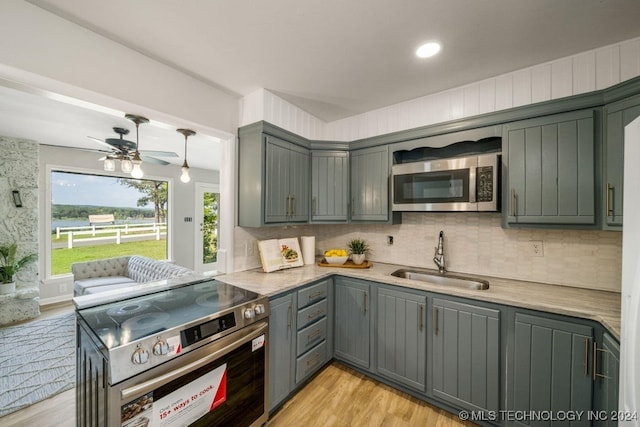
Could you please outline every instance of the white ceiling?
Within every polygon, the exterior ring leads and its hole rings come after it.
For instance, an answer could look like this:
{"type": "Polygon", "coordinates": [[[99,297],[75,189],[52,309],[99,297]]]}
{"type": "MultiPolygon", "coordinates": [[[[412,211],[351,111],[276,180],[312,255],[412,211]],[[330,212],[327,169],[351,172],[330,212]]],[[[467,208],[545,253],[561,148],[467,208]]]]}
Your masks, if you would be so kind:
{"type": "MultiPolygon", "coordinates": [[[[134,0],[26,0],[31,3],[239,97],[263,87],[323,120],[330,121],[455,87],[537,64],[640,36],[640,0],[634,0],[295,0],[134,0]],[[435,39],[443,44],[443,52],[431,59],[416,59],[413,51],[422,42],[435,39]]],[[[117,125],[134,131],[134,125],[123,117],[123,112],[107,112],[84,108],[0,85],[0,134],[31,139],[53,145],[101,148],[85,136],[116,137],[110,129],[117,125]]],[[[169,161],[179,166],[183,158],[183,138],[174,128],[149,125],[140,126],[140,149],[175,151],[180,157],[169,161]]],[[[218,139],[197,134],[189,139],[189,162],[192,166],[219,170],[218,139]]]]}

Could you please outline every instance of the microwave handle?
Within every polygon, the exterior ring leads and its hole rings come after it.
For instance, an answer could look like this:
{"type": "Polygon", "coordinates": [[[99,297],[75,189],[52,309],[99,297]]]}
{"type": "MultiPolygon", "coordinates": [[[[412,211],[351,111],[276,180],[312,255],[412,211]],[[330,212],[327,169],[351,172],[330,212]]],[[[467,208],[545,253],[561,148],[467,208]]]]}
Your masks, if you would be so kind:
{"type": "Polygon", "coordinates": [[[469,202],[472,203],[476,203],[477,199],[476,180],[477,168],[475,167],[470,167],[469,170],[469,202]]]}

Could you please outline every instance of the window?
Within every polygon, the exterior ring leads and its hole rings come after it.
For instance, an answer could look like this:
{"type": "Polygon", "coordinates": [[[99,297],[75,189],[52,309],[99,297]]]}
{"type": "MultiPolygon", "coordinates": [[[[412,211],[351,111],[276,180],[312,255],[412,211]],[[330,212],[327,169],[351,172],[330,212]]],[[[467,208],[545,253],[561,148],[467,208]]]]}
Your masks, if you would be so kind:
{"type": "Polygon", "coordinates": [[[145,179],[135,179],[53,170],[51,174],[51,242],[50,271],[52,276],[71,273],[71,263],[135,254],[161,260],[168,258],[167,231],[168,182],[145,179]]]}

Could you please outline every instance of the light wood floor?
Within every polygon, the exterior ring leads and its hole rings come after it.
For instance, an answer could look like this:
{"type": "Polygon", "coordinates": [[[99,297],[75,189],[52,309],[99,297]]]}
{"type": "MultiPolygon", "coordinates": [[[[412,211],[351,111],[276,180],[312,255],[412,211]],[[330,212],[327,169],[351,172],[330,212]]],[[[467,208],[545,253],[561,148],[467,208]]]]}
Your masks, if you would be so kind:
{"type": "MultiPolygon", "coordinates": [[[[314,427],[373,427],[377,426],[396,427],[444,427],[473,426],[474,424],[461,421],[457,416],[429,405],[413,397],[373,380],[337,362],[334,362],[328,366],[283,406],[268,422],[267,427],[293,427],[297,426],[314,427]]],[[[75,390],[72,389],[24,409],[0,418],[0,427],[36,426],[41,427],[75,427],[75,390]]],[[[69,312],[74,307],[62,305],[43,310],[43,316],[52,316],[69,312]]]]}
{"type": "Polygon", "coordinates": [[[379,426],[390,427],[443,427],[474,426],[474,424],[461,421],[457,416],[436,408],[405,393],[396,390],[367,377],[337,362],[333,362],[328,366],[273,415],[267,427],[289,427],[293,426],[318,427],[375,427],[379,426]]]}

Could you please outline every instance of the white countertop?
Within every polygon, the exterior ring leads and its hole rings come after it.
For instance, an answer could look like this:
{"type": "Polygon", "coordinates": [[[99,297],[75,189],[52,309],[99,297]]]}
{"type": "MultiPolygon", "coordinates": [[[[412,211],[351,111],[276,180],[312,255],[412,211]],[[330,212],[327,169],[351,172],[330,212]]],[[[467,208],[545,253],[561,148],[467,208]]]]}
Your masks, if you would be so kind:
{"type": "Polygon", "coordinates": [[[482,276],[476,276],[491,283],[488,290],[472,290],[428,283],[391,276],[392,271],[408,266],[379,263],[374,263],[371,268],[364,269],[333,267],[323,267],[316,265],[310,265],[267,273],[260,268],[217,276],[217,280],[253,291],[270,297],[335,274],[437,293],[495,303],[594,320],[602,324],[616,339],[620,340],[620,313],[621,297],[619,293],[571,287],[482,276]]]}

